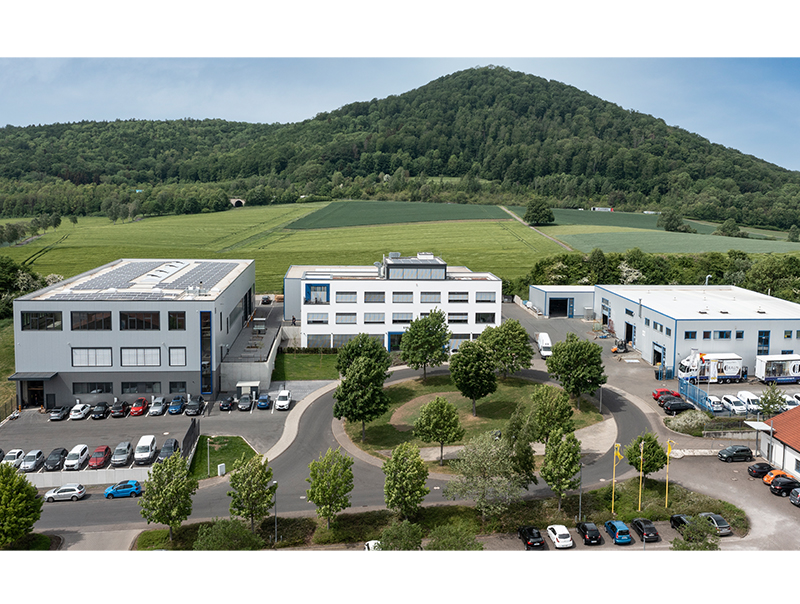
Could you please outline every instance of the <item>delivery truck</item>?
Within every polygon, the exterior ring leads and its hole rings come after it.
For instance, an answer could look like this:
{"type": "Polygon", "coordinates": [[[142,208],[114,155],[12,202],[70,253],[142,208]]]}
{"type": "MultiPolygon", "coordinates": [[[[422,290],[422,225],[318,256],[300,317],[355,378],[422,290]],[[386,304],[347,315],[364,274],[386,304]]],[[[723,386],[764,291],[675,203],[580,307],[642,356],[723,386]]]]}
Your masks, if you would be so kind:
{"type": "Polygon", "coordinates": [[[701,382],[721,383],[744,382],[748,377],[748,368],[742,364],[742,357],[734,353],[701,353],[694,349],[691,354],[680,362],[678,369],[678,377],[687,379],[694,384],[701,382]]]}
{"type": "Polygon", "coordinates": [[[548,334],[544,332],[540,332],[535,335],[535,340],[539,349],[539,351],[543,359],[545,359],[552,355],[552,346],[550,338],[548,334]]]}
{"type": "Polygon", "coordinates": [[[766,384],[774,382],[779,383],[795,383],[800,381],[800,355],[796,354],[785,354],[781,355],[760,355],[756,356],[755,374],[757,379],[766,384]]]}

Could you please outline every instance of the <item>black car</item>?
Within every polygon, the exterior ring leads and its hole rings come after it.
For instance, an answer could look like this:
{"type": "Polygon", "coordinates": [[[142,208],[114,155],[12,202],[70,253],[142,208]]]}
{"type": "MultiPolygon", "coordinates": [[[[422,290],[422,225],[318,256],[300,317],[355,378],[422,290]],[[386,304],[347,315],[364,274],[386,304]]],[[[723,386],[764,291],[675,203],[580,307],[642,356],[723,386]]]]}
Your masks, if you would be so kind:
{"type": "Polygon", "coordinates": [[[228,397],[219,401],[219,407],[220,411],[229,411],[234,408],[235,404],[233,397],[228,397]]]}
{"type": "Polygon", "coordinates": [[[56,448],[51,451],[44,463],[44,467],[45,471],[54,471],[63,469],[63,464],[69,452],[64,448],[56,448]]]}
{"type": "Polygon", "coordinates": [[[93,410],[91,415],[92,419],[104,419],[108,416],[110,412],[110,408],[107,402],[101,402],[96,404],[93,410]]]}
{"type": "Polygon", "coordinates": [[[175,452],[180,450],[179,444],[177,440],[173,438],[169,438],[163,444],[157,458],[156,462],[161,462],[165,460],[169,457],[175,452]]]}
{"type": "Polygon", "coordinates": [[[797,479],[785,477],[778,477],[773,480],[769,487],[771,493],[785,497],[788,497],[792,490],[800,487],[800,483],[797,479]]]}
{"type": "Polygon", "coordinates": [[[197,399],[192,399],[187,405],[185,409],[185,415],[189,416],[198,415],[202,415],[205,405],[204,401],[202,397],[198,397],[197,399]]]}
{"type": "Polygon", "coordinates": [[[728,462],[737,461],[753,461],[753,454],[749,447],[742,445],[732,445],[719,451],[718,458],[722,461],[728,462]]]}
{"type": "Polygon", "coordinates": [[[763,462],[759,462],[748,467],[748,474],[755,478],[762,478],[769,472],[774,469],[770,464],[763,462]]]}
{"type": "Polygon", "coordinates": [[[49,419],[52,421],[59,421],[65,419],[69,414],[69,408],[65,407],[57,407],[52,409],[50,413],[49,419]]]}
{"type": "Polygon", "coordinates": [[[584,544],[588,545],[601,543],[601,534],[596,525],[592,522],[579,522],[576,526],[576,530],[578,534],[583,540],[584,544]]]}
{"type": "Polygon", "coordinates": [[[675,514],[670,517],[670,527],[682,533],[683,528],[689,524],[689,519],[687,515],[683,514],[675,514]]]}
{"type": "Polygon", "coordinates": [[[641,518],[636,518],[631,523],[632,528],[636,531],[642,540],[646,542],[655,541],[659,541],[659,534],[653,523],[649,519],[641,518]]]}
{"type": "Polygon", "coordinates": [[[537,528],[530,526],[518,528],[518,535],[519,537],[525,545],[525,550],[536,549],[540,549],[544,548],[544,540],[540,532],[537,528]]]}
{"type": "Polygon", "coordinates": [[[680,397],[676,397],[668,393],[664,393],[657,398],[658,405],[662,407],[668,402],[672,402],[683,401],[680,397]]]}
{"type": "Polygon", "coordinates": [[[111,417],[126,417],[130,410],[130,406],[128,402],[119,400],[112,405],[111,410],[111,417]]]}
{"type": "Polygon", "coordinates": [[[692,410],[696,408],[690,403],[680,400],[671,400],[666,402],[663,407],[666,414],[674,416],[684,411],[692,410]]]}

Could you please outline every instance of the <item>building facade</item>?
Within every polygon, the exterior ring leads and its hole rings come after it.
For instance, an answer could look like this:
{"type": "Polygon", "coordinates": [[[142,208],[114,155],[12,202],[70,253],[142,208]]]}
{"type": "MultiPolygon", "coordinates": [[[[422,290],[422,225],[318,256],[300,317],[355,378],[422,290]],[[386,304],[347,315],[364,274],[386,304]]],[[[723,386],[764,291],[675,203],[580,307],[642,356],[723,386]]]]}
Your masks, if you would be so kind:
{"type": "Polygon", "coordinates": [[[291,266],[284,277],[284,318],[287,322],[293,318],[300,327],[300,342],[292,344],[307,348],[314,347],[338,348],[360,333],[366,333],[380,340],[389,351],[399,350],[400,339],[412,320],[425,316],[434,309],[443,310],[452,335],[450,349],[457,349],[461,342],[474,339],[488,326],[497,326],[501,324],[502,281],[491,273],[472,272],[468,268],[448,266],[443,260],[428,253],[420,253],[413,257],[402,257],[395,252],[371,266],[291,266]]]}
{"type": "Polygon", "coordinates": [[[17,404],[51,407],[73,404],[76,399],[89,404],[119,398],[187,393],[212,398],[219,392],[220,363],[226,352],[250,317],[254,309],[255,269],[253,260],[185,260],[121,259],[14,300],[15,361],[16,373],[9,378],[17,383],[17,404]]]}

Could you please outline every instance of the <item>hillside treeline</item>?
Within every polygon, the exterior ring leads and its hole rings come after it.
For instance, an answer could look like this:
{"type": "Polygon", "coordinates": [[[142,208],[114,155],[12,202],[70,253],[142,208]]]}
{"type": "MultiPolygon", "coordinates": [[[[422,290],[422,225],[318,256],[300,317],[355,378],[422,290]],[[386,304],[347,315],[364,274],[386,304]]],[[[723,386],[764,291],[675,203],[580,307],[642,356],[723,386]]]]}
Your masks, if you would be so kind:
{"type": "Polygon", "coordinates": [[[503,283],[504,294],[515,294],[527,300],[530,285],[584,285],[607,284],[663,285],[702,285],[708,280],[708,285],[734,285],[795,302],[800,302],[800,258],[792,255],[767,255],[750,256],[743,251],[731,250],[726,254],[718,252],[708,252],[697,254],[648,254],[635,247],[623,253],[604,253],[598,248],[589,254],[567,253],[548,257],[538,261],[527,275],[503,283]]]}
{"type": "Polygon", "coordinates": [[[626,211],[673,208],[686,217],[784,229],[800,222],[800,174],[724,147],[651,116],[624,109],[568,85],[494,66],[456,72],[398,96],[353,103],[296,124],[254,124],[209,120],[86,122],[0,129],[0,214],[15,216],[57,211],[63,215],[99,212],[105,199],[114,198],[124,205],[136,196],[145,213],[183,212],[188,199],[195,199],[201,211],[216,211],[213,196],[241,196],[252,204],[296,202],[305,199],[355,198],[468,203],[522,203],[533,194],[547,197],[555,207],[607,205],[626,211]]]}

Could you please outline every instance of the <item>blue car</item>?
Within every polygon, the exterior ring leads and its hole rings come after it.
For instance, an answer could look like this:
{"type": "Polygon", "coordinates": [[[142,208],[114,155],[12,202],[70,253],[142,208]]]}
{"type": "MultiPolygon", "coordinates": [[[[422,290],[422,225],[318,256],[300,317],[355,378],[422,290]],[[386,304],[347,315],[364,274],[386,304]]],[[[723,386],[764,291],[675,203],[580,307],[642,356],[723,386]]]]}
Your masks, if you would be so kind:
{"type": "Polygon", "coordinates": [[[181,396],[175,396],[171,402],[168,408],[168,414],[179,414],[183,413],[186,403],[185,399],[181,396]]]}
{"type": "Polygon", "coordinates": [[[258,398],[257,407],[259,409],[270,409],[271,400],[269,394],[264,394],[260,394],[258,398]]]}
{"type": "Polygon", "coordinates": [[[622,521],[610,520],[604,524],[605,529],[615,544],[630,544],[632,540],[629,529],[622,521]]]}
{"type": "Polygon", "coordinates": [[[108,487],[105,491],[104,494],[107,499],[111,499],[119,497],[135,497],[141,495],[142,491],[142,486],[137,480],[127,480],[108,487]]]}

